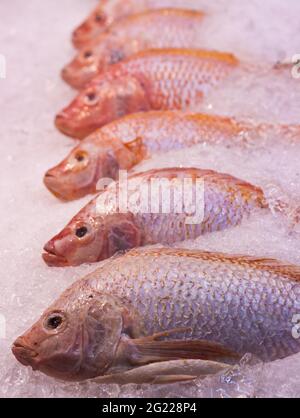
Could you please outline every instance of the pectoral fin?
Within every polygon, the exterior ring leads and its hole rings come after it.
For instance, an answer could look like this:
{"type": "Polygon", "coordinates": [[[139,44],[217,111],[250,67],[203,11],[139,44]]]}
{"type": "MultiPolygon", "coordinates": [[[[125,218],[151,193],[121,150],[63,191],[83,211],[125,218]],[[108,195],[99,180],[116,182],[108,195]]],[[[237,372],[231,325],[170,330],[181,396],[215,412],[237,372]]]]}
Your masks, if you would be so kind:
{"type": "Polygon", "coordinates": [[[169,360],[190,359],[215,360],[234,359],[239,359],[238,355],[220,344],[215,342],[204,340],[188,340],[184,339],[180,340],[166,340],[160,341],[159,338],[170,336],[170,334],[177,334],[187,330],[185,329],[175,329],[148,337],[141,338],[127,341],[128,345],[130,345],[130,360],[132,364],[140,365],[169,360]]]}
{"type": "Polygon", "coordinates": [[[143,142],[143,139],[140,137],[138,137],[132,141],[125,144],[126,148],[130,151],[132,152],[135,157],[135,164],[137,164],[147,157],[147,148],[143,142]]]}
{"type": "Polygon", "coordinates": [[[122,385],[127,384],[168,384],[189,381],[199,378],[203,379],[209,375],[224,372],[230,368],[230,366],[226,364],[202,360],[176,360],[151,364],[135,368],[126,372],[109,375],[94,379],[92,381],[103,384],[118,384],[122,385]]]}

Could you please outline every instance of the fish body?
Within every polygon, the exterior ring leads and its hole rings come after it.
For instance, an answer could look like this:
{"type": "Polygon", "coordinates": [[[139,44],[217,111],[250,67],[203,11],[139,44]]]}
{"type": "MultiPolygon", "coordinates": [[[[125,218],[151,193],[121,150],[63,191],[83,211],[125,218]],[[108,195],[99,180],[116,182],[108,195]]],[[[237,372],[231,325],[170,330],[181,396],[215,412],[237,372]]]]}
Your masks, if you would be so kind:
{"type": "Polygon", "coordinates": [[[216,144],[228,147],[261,146],[265,143],[266,138],[272,138],[272,144],[275,140],[275,135],[287,143],[300,139],[300,126],[285,126],[248,123],[225,117],[203,114],[196,114],[177,111],[150,111],[128,115],[102,127],[80,142],[61,163],[47,171],[44,180],[45,185],[54,195],[63,200],[71,200],[79,198],[87,194],[97,192],[97,183],[102,178],[111,178],[117,181],[119,170],[130,170],[142,160],[160,153],[188,148],[198,144],[216,144]]]}
{"type": "Polygon", "coordinates": [[[113,256],[116,252],[156,243],[169,244],[195,238],[207,233],[222,230],[239,224],[243,218],[256,209],[266,208],[267,204],[261,189],[228,175],[212,171],[189,168],[173,168],[169,169],[152,170],[112,184],[95,198],[73,218],[69,224],[57,235],[48,242],[44,248],[43,259],[51,266],[77,265],[86,262],[96,262],[113,256]]]}
{"type": "Polygon", "coordinates": [[[99,36],[95,41],[95,45],[84,48],[80,51],[73,61],[63,69],[62,74],[63,79],[75,88],[80,89],[86,86],[89,81],[94,77],[108,68],[112,64],[119,62],[136,53],[147,49],[170,48],[197,48],[201,47],[201,26],[204,14],[200,12],[190,10],[174,9],[161,9],[149,11],[122,19],[111,25],[107,31],[99,36]]]}
{"type": "Polygon", "coordinates": [[[69,380],[80,380],[119,373],[157,362],[156,372],[159,373],[159,362],[189,358],[211,358],[221,354],[237,353],[241,356],[247,353],[252,353],[264,361],[270,361],[300,352],[300,339],[295,338],[293,331],[295,323],[294,318],[299,313],[300,293],[300,268],[274,260],[179,249],[149,248],[133,251],[104,263],[93,273],[73,285],[46,311],[35,325],[14,343],[13,352],[22,364],[31,366],[53,376],[69,380]]]}
{"type": "Polygon", "coordinates": [[[69,106],[56,116],[56,126],[67,135],[82,139],[93,131],[114,120],[127,114],[143,111],[156,110],[185,110],[193,108],[201,103],[204,95],[213,87],[218,85],[232,73],[239,65],[239,61],[231,54],[212,51],[180,49],[162,49],[144,51],[110,67],[107,71],[94,78],[69,106]]]}
{"type": "Polygon", "coordinates": [[[155,10],[165,8],[174,8],[194,10],[199,10],[199,4],[197,0],[102,0],[99,4],[79,27],[77,27],[73,33],[72,39],[75,47],[80,48],[92,45],[96,42],[95,41],[101,34],[109,29],[110,25],[122,18],[127,16],[145,12],[151,10],[155,10]]]}

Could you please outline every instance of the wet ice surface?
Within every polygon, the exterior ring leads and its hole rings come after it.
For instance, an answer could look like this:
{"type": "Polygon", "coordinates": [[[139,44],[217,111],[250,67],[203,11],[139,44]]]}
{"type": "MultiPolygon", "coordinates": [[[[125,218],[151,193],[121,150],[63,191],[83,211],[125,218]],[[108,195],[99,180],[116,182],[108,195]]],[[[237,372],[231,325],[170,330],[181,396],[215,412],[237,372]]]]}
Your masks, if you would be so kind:
{"type": "Polygon", "coordinates": [[[208,94],[198,110],[210,113],[221,113],[231,116],[236,116],[246,119],[254,118],[258,121],[274,123],[277,121],[284,123],[299,123],[300,110],[300,101],[299,78],[293,78],[292,67],[280,67],[275,70],[273,66],[257,67],[251,65],[249,69],[242,68],[233,74],[218,88],[208,94]]]}
{"type": "MultiPolygon", "coordinates": [[[[53,198],[42,185],[44,171],[62,159],[74,143],[57,132],[53,126],[53,115],[73,97],[73,93],[59,78],[59,71],[74,53],[69,42],[70,32],[95,4],[94,0],[71,0],[27,1],[25,9],[22,0],[14,0],[0,3],[0,14],[2,18],[0,52],[7,58],[7,80],[0,80],[1,130],[1,163],[0,167],[2,236],[0,242],[1,283],[0,306],[0,318],[6,320],[6,335],[0,328],[0,397],[37,396],[41,397],[108,396],[132,397],[141,396],[213,396],[217,397],[238,396],[242,397],[265,396],[300,396],[300,354],[265,366],[250,359],[226,375],[212,377],[200,382],[153,387],[145,386],[100,386],[94,383],[76,384],[60,383],[18,364],[11,354],[9,348],[12,341],[29,326],[61,291],[88,271],[95,270],[95,265],[68,269],[51,269],[44,265],[40,255],[43,244],[56,232],[63,227],[73,214],[90,198],[64,205],[53,198]],[[22,14],[15,13],[22,8],[22,14]]],[[[276,205],[278,200],[287,203],[288,213],[257,214],[235,229],[206,236],[186,245],[204,249],[273,257],[300,264],[300,228],[293,225],[293,213],[300,199],[299,176],[300,146],[274,142],[274,146],[266,148],[266,143],[259,148],[233,149],[203,145],[184,152],[172,153],[144,162],[139,169],[169,165],[191,165],[230,173],[262,187],[276,205]]],[[[294,50],[299,43],[299,2],[271,0],[263,2],[255,0],[244,2],[218,0],[214,4],[227,10],[224,16],[235,16],[239,26],[245,25],[245,31],[255,44],[252,49],[262,56],[285,58],[300,51],[294,50]]],[[[264,90],[261,83],[255,84],[255,78],[240,80],[241,84],[250,86],[242,98],[232,90],[235,84],[209,98],[204,105],[210,111],[218,109],[220,113],[230,114],[234,111],[247,118],[255,116],[261,119],[297,121],[300,107],[298,99],[300,83],[287,77],[285,84],[281,84],[281,101],[278,100],[278,87],[273,78],[264,90]],[[264,108],[262,98],[266,95],[272,99],[273,106],[264,108]],[[255,86],[260,96],[252,92],[255,86]]],[[[234,28],[216,21],[211,31],[221,46],[234,28]]]]}
{"type": "Polygon", "coordinates": [[[217,48],[225,50],[234,50],[236,54],[245,60],[270,61],[268,62],[290,60],[293,55],[298,53],[298,47],[299,43],[297,31],[299,31],[300,27],[298,16],[300,9],[300,3],[296,0],[290,0],[286,1],[276,0],[269,0],[263,1],[257,0],[253,0],[241,3],[241,0],[217,0],[213,1],[199,0],[199,6],[205,11],[207,11],[207,18],[203,25],[203,47],[212,48],[217,48]],[[276,41],[280,39],[280,43],[276,41]]]}

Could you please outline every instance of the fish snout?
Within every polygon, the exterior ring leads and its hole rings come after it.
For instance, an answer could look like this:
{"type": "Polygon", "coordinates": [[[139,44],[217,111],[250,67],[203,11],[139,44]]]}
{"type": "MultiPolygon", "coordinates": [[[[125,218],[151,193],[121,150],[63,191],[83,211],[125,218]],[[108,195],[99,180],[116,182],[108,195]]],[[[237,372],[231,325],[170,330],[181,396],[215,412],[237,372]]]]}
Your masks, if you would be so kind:
{"type": "Polygon", "coordinates": [[[67,195],[65,191],[65,187],[64,182],[63,182],[61,177],[62,173],[59,167],[55,167],[47,171],[45,175],[43,180],[45,185],[50,192],[57,198],[63,201],[69,200],[67,195]]]}
{"type": "Polygon", "coordinates": [[[67,65],[62,69],[61,74],[61,76],[64,81],[69,84],[70,84],[70,80],[72,79],[72,75],[70,70],[69,65],[67,65]]]}
{"type": "Polygon", "coordinates": [[[89,39],[88,33],[89,29],[89,25],[85,23],[84,23],[74,30],[72,36],[72,42],[75,47],[75,48],[79,49],[82,48],[89,39]]]}
{"type": "Polygon", "coordinates": [[[79,110],[74,106],[70,106],[63,110],[56,115],[55,120],[55,124],[56,128],[64,134],[70,137],[79,139],[81,140],[85,138],[90,132],[86,132],[84,124],[78,119],[80,116],[80,108],[79,110]]]}
{"type": "Polygon", "coordinates": [[[78,69],[73,63],[67,65],[62,69],[61,74],[62,79],[69,85],[73,88],[77,90],[79,90],[86,86],[84,85],[86,84],[82,74],[79,67],[78,69]]]}
{"type": "Polygon", "coordinates": [[[63,133],[68,136],[73,136],[73,131],[71,128],[72,120],[70,116],[67,112],[63,110],[56,115],[55,120],[55,125],[59,131],[60,130],[63,133]]]}
{"type": "Polygon", "coordinates": [[[34,369],[34,364],[35,360],[38,355],[37,351],[34,350],[34,349],[27,345],[23,337],[20,337],[13,343],[12,347],[12,351],[14,355],[19,362],[25,366],[32,366],[34,369]]]}
{"type": "Polygon", "coordinates": [[[64,267],[69,265],[68,261],[67,260],[63,255],[59,254],[58,253],[55,246],[55,241],[56,240],[52,239],[44,246],[43,250],[45,251],[42,255],[43,259],[48,266],[53,267],[64,267]]]}
{"type": "Polygon", "coordinates": [[[62,111],[58,113],[55,118],[55,123],[58,128],[58,129],[63,128],[66,123],[69,122],[71,118],[70,118],[69,114],[65,111],[62,111]]]}
{"type": "Polygon", "coordinates": [[[44,181],[47,186],[48,186],[49,181],[50,183],[57,178],[57,176],[56,169],[52,168],[53,169],[50,169],[45,173],[44,177],[44,181]]]}

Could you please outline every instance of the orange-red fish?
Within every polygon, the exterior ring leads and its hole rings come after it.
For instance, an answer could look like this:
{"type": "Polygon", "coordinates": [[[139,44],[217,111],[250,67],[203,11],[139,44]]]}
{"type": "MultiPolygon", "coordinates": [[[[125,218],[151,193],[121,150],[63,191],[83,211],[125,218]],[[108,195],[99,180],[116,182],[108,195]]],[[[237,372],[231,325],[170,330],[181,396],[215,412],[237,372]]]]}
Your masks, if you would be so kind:
{"type": "Polygon", "coordinates": [[[126,16],[143,12],[149,10],[165,8],[177,8],[194,10],[198,10],[199,8],[198,0],[102,0],[87,18],[73,33],[72,39],[75,47],[80,48],[93,44],[99,35],[108,29],[111,24],[121,18],[126,16]]]}
{"type": "MultiPolygon", "coordinates": [[[[118,383],[130,383],[130,370],[136,371],[137,382],[143,382],[143,373],[151,383],[168,382],[192,379],[200,372],[179,364],[179,368],[167,367],[165,362],[187,359],[234,360],[247,353],[252,353],[265,362],[285,357],[300,352],[300,342],[295,325],[299,312],[300,267],[275,260],[256,257],[238,256],[180,249],[161,248],[134,250],[122,257],[117,257],[104,263],[93,273],[72,285],[46,310],[32,327],[14,342],[12,349],[17,359],[24,365],[59,379],[77,381],[99,377],[118,383]]],[[[225,369],[223,365],[214,368],[215,372],[225,369]]],[[[212,367],[206,367],[207,373],[212,373],[212,367]]]]}
{"type": "Polygon", "coordinates": [[[122,62],[111,66],[109,70],[94,78],[91,82],[75,99],[70,105],[56,116],[56,125],[64,134],[77,138],[83,138],[98,128],[124,115],[140,111],[159,110],[178,110],[192,108],[201,103],[204,94],[210,89],[222,83],[239,65],[239,61],[231,54],[210,51],[179,49],[164,49],[160,50],[151,50],[139,53],[122,62]]]}
{"type": "Polygon", "coordinates": [[[256,209],[268,207],[262,190],[232,176],[211,171],[192,168],[168,168],[166,169],[153,170],[130,177],[127,183],[112,183],[107,189],[94,199],[73,218],[65,228],[45,245],[43,257],[46,263],[51,266],[60,266],[77,265],[87,262],[97,262],[113,256],[116,252],[136,247],[159,243],[169,244],[195,238],[210,232],[222,230],[239,224],[243,218],[256,209]]]}
{"type": "Polygon", "coordinates": [[[117,179],[119,170],[130,170],[143,159],[159,153],[186,148],[202,143],[224,145],[228,147],[232,147],[256,144],[260,146],[268,136],[274,140],[276,135],[288,143],[288,138],[298,137],[300,141],[300,127],[271,125],[260,125],[241,122],[230,118],[203,114],[195,114],[178,111],[151,111],[128,115],[106,125],[93,133],[76,146],[62,162],[47,172],[44,178],[44,182],[47,187],[54,195],[63,200],[73,200],[90,193],[96,193],[99,179],[108,178],[117,179]]]}
{"type": "Polygon", "coordinates": [[[168,48],[197,48],[201,47],[201,30],[203,17],[203,13],[194,11],[175,9],[161,9],[130,16],[120,20],[111,26],[108,31],[98,37],[95,46],[89,46],[81,50],[74,60],[63,69],[62,74],[63,79],[75,88],[82,89],[94,76],[107,69],[110,65],[123,60],[136,53],[147,49],[168,48]]]}

